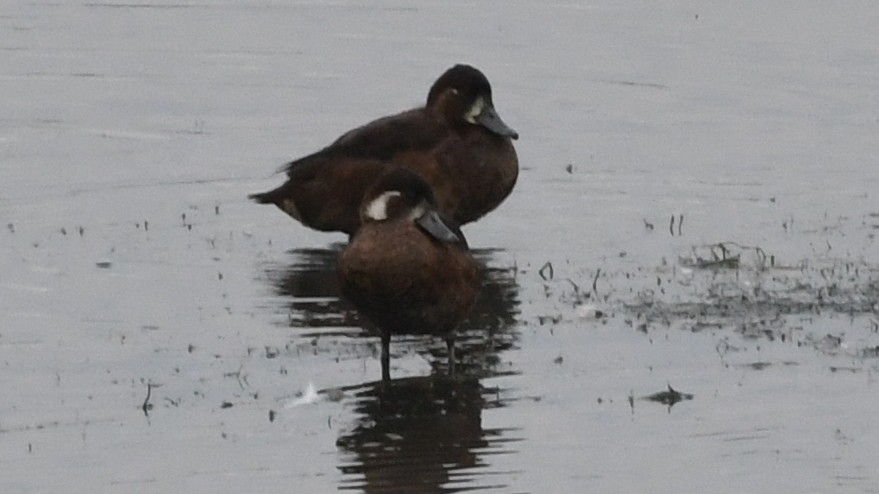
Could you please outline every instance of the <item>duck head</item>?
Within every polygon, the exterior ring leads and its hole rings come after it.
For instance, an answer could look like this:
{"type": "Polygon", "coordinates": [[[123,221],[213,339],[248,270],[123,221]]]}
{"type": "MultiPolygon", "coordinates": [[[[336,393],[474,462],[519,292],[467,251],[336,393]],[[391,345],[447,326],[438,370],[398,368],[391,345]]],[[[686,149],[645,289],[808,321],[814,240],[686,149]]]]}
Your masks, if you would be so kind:
{"type": "Polygon", "coordinates": [[[483,73],[472,66],[460,64],[449,69],[439,77],[430,89],[427,100],[427,108],[437,113],[452,125],[478,125],[497,135],[514,139],[518,139],[518,133],[504,123],[494,108],[490,83],[483,73]]]}
{"type": "Polygon", "coordinates": [[[438,213],[431,188],[422,178],[413,172],[400,167],[395,167],[378,178],[365,194],[360,213],[363,225],[381,222],[413,222],[428,235],[441,242],[452,243],[465,243],[463,237],[457,229],[449,226],[438,213]]]}

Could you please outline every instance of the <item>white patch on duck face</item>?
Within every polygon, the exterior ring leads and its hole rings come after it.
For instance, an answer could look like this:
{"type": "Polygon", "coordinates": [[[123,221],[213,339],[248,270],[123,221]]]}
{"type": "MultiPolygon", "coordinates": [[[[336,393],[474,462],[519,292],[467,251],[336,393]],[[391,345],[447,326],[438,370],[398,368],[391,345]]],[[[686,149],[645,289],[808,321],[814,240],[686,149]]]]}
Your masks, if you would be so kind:
{"type": "Polygon", "coordinates": [[[388,219],[388,203],[391,198],[402,196],[401,192],[397,191],[386,191],[370,202],[365,209],[365,216],[370,219],[377,221],[382,221],[388,219]]]}
{"type": "Polygon", "coordinates": [[[408,217],[410,221],[414,221],[423,216],[427,211],[427,205],[425,202],[421,202],[416,206],[412,209],[408,217]]]}
{"type": "Polygon", "coordinates": [[[485,107],[485,102],[484,98],[480,96],[475,100],[473,104],[468,111],[464,116],[464,119],[468,122],[472,124],[476,124],[476,117],[480,115],[483,111],[485,107]]]}

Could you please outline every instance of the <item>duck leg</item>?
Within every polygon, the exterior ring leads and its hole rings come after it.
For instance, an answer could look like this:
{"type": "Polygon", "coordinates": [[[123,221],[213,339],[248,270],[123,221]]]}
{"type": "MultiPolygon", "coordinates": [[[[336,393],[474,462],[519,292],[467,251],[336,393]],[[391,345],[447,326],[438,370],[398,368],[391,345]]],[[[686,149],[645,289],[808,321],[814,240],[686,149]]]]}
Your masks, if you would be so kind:
{"type": "Polygon", "coordinates": [[[454,335],[450,335],[446,337],[446,341],[448,352],[448,372],[451,377],[455,374],[455,340],[454,335]]]}
{"type": "Polygon", "coordinates": [[[381,339],[381,356],[382,378],[383,382],[390,382],[390,376],[389,365],[390,363],[390,354],[389,350],[390,342],[390,332],[382,332],[381,339]]]}

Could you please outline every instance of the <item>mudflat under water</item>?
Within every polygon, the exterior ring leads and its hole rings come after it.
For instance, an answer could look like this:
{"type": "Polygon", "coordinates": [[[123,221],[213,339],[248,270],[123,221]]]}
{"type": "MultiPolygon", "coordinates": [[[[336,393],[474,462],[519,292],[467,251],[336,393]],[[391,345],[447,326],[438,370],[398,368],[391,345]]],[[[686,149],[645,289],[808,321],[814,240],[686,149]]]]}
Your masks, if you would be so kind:
{"type": "Polygon", "coordinates": [[[879,200],[877,75],[879,8],[870,2],[741,3],[555,2],[402,3],[160,2],[9,3],[0,10],[0,384],[0,492],[457,492],[879,492],[879,382],[879,200]],[[457,62],[471,63],[488,74],[499,113],[522,137],[516,144],[523,170],[515,192],[498,210],[464,230],[487,275],[483,295],[461,333],[462,378],[446,379],[442,341],[404,336],[392,342],[392,388],[379,386],[378,340],[360,330],[356,313],[339,300],[332,263],[345,237],[308,231],[271,208],[248,203],[246,194],[280,183],[273,169],[367,120],[421,104],[429,86],[442,71],[457,62]]]}

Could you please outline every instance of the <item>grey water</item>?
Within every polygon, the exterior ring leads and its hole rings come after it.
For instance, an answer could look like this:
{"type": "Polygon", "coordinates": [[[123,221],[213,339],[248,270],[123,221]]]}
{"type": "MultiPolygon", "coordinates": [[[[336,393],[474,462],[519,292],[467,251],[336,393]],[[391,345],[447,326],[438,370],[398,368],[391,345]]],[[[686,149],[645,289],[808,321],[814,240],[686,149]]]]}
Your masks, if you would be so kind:
{"type": "Polygon", "coordinates": [[[5,2],[0,8],[0,384],[0,489],[4,492],[332,492],[879,492],[879,432],[875,426],[879,361],[879,190],[877,76],[879,8],[870,3],[774,2],[717,3],[577,2],[286,2],[5,2]],[[460,332],[461,377],[447,379],[442,341],[402,336],[392,342],[393,387],[381,387],[378,343],[338,294],[332,263],[345,237],[309,231],[274,209],[247,202],[247,194],[280,183],[276,168],[368,120],[422,104],[431,83],[446,68],[460,61],[476,65],[491,79],[497,111],[522,135],[516,144],[522,170],[514,193],[497,210],[464,230],[487,279],[479,302],[460,332]],[[670,388],[693,397],[671,404],[646,399],[670,388]]]}

